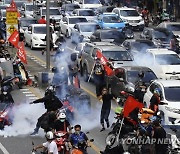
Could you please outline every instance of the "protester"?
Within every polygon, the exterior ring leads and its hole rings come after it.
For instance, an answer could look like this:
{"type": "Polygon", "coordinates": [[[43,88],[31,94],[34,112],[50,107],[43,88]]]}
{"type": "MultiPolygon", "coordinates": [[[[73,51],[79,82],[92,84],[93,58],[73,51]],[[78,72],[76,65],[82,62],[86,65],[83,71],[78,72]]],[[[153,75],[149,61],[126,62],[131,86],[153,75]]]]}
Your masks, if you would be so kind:
{"type": "Polygon", "coordinates": [[[45,16],[42,16],[38,21],[39,24],[46,24],[45,16]]]}
{"type": "Polygon", "coordinates": [[[109,123],[109,119],[108,118],[110,113],[111,107],[111,102],[112,98],[117,104],[116,100],[112,94],[109,94],[107,88],[103,88],[102,93],[99,97],[99,99],[102,99],[103,103],[102,105],[100,118],[100,122],[102,126],[102,129],[99,131],[103,131],[105,130],[104,121],[105,119],[107,126],[108,129],[110,125],[109,123]]]}
{"type": "Polygon", "coordinates": [[[8,103],[6,104],[14,103],[14,101],[12,97],[12,96],[8,90],[8,87],[7,86],[3,86],[1,89],[0,99],[0,103],[8,103]]]}
{"type": "Polygon", "coordinates": [[[54,134],[50,131],[48,132],[47,132],[45,136],[47,141],[47,142],[44,143],[33,148],[36,152],[37,149],[44,148],[45,148],[44,151],[48,150],[47,151],[47,153],[50,154],[58,154],[58,150],[56,142],[54,140],[54,134]]]}

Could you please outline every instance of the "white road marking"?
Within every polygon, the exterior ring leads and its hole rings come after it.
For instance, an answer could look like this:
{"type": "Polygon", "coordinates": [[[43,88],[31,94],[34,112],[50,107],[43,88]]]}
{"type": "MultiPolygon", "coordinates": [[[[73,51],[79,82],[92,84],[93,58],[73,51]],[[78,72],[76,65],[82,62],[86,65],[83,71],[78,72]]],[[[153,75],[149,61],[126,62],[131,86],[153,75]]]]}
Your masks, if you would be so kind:
{"type": "Polygon", "coordinates": [[[3,154],[9,154],[9,153],[4,146],[0,143],[0,149],[2,150],[3,154]]]}
{"type": "Polygon", "coordinates": [[[30,100],[34,100],[39,99],[38,97],[29,97],[30,100]]]}
{"type": "Polygon", "coordinates": [[[24,92],[21,93],[25,94],[32,94],[32,92],[28,91],[24,92]]]}
{"type": "Polygon", "coordinates": [[[27,94],[26,96],[28,97],[32,96],[36,96],[33,94],[27,94]]]}
{"type": "Polygon", "coordinates": [[[20,91],[29,91],[29,89],[20,89],[20,91]]]}

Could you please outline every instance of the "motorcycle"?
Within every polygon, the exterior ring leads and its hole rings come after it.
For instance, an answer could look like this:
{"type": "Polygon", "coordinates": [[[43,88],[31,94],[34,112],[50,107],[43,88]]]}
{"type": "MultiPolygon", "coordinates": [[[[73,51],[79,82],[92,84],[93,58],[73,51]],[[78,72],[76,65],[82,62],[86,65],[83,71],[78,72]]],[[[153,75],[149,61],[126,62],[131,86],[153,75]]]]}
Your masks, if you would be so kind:
{"type": "Polygon", "coordinates": [[[149,20],[148,16],[144,16],[144,23],[147,28],[149,25],[149,20]]]}
{"type": "Polygon", "coordinates": [[[55,141],[57,145],[59,154],[69,154],[69,150],[70,150],[68,145],[67,144],[67,140],[68,136],[67,132],[59,131],[54,133],[55,137],[55,141]]]}
{"type": "MultiPolygon", "coordinates": [[[[84,141],[79,141],[77,146],[73,146],[73,150],[72,148],[71,154],[86,154],[87,152],[87,147],[88,147],[86,142],[84,141]]],[[[94,142],[94,139],[90,139],[90,142],[94,142]]]]}
{"type": "Polygon", "coordinates": [[[8,126],[12,124],[12,120],[10,114],[12,113],[12,109],[13,105],[12,103],[6,104],[8,103],[0,103],[0,130],[3,130],[5,126],[8,126]]]}

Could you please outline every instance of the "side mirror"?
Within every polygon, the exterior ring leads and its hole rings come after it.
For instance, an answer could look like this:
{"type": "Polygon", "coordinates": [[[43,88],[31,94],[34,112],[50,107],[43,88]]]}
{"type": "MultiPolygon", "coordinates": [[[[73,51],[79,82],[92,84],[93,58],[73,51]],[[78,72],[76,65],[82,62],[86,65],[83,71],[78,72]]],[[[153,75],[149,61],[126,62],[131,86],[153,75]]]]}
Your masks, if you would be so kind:
{"type": "Polygon", "coordinates": [[[162,102],[160,102],[159,105],[168,105],[168,103],[162,102]]]}

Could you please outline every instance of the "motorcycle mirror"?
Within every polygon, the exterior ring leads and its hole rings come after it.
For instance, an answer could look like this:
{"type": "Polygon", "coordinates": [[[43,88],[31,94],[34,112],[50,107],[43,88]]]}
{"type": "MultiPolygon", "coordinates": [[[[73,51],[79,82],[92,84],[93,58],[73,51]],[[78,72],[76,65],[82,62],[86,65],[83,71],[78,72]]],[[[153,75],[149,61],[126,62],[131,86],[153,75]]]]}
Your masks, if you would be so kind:
{"type": "Polygon", "coordinates": [[[94,142],[94,139],[90,139],[90,142],[94,142]]]}

